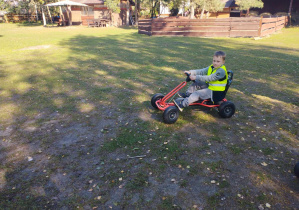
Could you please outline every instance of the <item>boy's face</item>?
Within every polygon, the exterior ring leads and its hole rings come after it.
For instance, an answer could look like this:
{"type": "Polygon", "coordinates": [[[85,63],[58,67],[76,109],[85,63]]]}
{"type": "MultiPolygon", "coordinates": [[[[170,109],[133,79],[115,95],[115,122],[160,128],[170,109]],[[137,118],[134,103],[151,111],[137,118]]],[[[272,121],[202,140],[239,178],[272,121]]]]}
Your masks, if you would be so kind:
{"type": "Polygon", "coordinates": [[[225,63],[225,59],[224,61],[222,57],[218,57],[214,56],[213,59],[213,64],[214,68],[217,68],[221,66],[225,63]]]}

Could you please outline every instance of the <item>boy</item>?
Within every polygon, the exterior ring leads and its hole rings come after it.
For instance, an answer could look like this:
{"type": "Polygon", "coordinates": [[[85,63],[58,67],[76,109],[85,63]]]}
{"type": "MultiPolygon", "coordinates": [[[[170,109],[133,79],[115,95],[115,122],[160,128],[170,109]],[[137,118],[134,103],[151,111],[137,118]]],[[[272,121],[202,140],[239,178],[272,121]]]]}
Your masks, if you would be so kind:
{"type": "Polygon", "coordinates": [[[185,93],[177,93],[181,97],[173,101],[177,107],[181,112],[185,106],[186,108],[190,104],[199,100],[211,99],[211,100],[216,102],[220,101],[224,98],[225,94],[225,90],[227,82],[227,76],[228,78],[226,67],[224,66],[226,54],[222,51],[215,51],[213,58],[213,64],[205,68],[201,69],[187,71],[183,72],[186,74],[190,74],[190,79],[194,81],[192,85],[191,84],[185,93]]]}

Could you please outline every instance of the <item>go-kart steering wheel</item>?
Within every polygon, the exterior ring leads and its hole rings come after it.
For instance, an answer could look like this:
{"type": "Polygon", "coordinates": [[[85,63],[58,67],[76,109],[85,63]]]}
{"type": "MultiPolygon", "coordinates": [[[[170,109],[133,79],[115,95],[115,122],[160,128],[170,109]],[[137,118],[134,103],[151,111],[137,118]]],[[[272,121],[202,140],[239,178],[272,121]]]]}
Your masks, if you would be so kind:
{"type": "MultiPolygon", "coordinates": [[[[186,78],[186,82],[188,82],[192,81],[190,78],[191,74],[187,73],[185,73],[187,77],[186,78]]],[[[195,82],[194,79],[193,82],[195,82]]]]}

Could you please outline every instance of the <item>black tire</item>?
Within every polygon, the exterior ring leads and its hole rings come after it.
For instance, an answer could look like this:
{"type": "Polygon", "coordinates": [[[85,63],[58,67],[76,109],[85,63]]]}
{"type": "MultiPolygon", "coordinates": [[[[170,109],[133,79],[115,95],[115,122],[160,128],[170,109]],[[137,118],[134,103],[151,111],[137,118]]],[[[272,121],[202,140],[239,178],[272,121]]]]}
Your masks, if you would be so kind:
{"type": "Polygon", "coordinates": [[[168,124],[172,124],[176,122],[179,116],[179,111],[177,107],[175,106],[171,106],[167,108],[163,113],[163,121],[168,124]]]}
{"type": "Polygon", "coordinates": [[[297,162],[294,168],[294,173],[299,179],[299,162],[297,162]]]}
{"type": "Polygon", "coordinates": [[[159,93],[158,93],[154,95],[151,100],[151,104],[155,109],[159,109],[158,108],[155,102],[158,100],[163,98],[165,96],[163,94],[159,93]]]}
{"type": "Polygon", "coordinates": [[[223,102],[219,107],[219,109],[218,107],[220,117],[225,118],[229,118],[233,116],[235,112],[235,106],[232,102],[228,101],[225,101],[227,102],[223,102]]]}

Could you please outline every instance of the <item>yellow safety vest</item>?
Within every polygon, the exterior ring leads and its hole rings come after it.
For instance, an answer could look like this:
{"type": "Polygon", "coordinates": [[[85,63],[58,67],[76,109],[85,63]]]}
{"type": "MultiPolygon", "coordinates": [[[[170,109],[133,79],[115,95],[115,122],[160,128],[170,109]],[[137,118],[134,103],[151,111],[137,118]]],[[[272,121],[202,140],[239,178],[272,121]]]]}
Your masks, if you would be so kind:
{"type": "Polygon", "coordinates": [[[223,65],[218,68],[212,68],[213,65],[211,65],[208,70],[207,76],[208,75],[210,75],[214,73],[220,68],[224,69],[226,75],[224,79],[220,81],[219,80],[215,81],[213,81],[209,82],[209,87],[207,87],[213,91],[225,91],[226,86],[227,82],[228,75],[227,72],[226,67],[223,65]]]}

